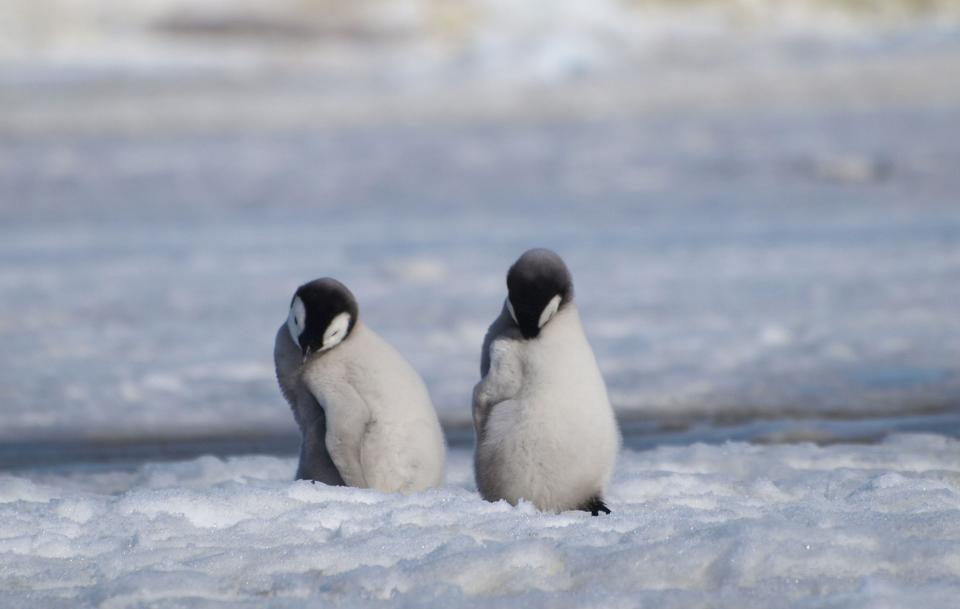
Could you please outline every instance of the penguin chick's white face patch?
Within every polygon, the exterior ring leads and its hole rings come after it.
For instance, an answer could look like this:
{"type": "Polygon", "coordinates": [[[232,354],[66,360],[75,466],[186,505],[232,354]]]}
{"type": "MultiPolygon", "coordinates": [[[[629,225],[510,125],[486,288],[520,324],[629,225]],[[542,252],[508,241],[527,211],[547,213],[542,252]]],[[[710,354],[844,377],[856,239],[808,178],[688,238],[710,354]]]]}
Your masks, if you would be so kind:
{"type": "Polygon", "coordinates": [[[519,321],[518,320],[514,309],[508,297],[506,300],[506,305],[509,313],[514,322],[519,325],[519,321]]]}
{"type": "Polygon", "coordinates": [[[344,312],[334,317],[325,331],[323,337],[323,344],[321,351],[327,350],[339,344],[346,336],[350,324],[351,318],[350,313],[344,312]]]}
{"type": "Polygon", "coordinates": [[[549,302],[540,315],[538,322],[538,328],[542,329],[545,324],[555,315],[559,308],[561,301],[561,295],[557,293],[549,302]]]}
{"type": "Polygon", "coordinates": [[[305,329],[306,319],[306,310],[304,305],[299,297],[295,297],[291,305],[287,323],[287,327],[291,337],[295,343],[299,344],[299,339],[305,329]]]}

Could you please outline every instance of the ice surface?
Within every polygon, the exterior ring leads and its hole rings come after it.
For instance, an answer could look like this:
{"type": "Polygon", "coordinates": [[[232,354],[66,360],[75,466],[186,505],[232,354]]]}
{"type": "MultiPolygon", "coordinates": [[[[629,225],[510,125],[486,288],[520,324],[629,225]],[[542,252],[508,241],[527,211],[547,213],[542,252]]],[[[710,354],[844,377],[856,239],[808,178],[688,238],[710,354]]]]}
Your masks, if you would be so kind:
{"type": "Polygon", "coordinates": [[[193,437],[293,431],[293,423],[273,380],[270,343],[296,285],[317,276],[335,275],[356,291],[365,321],[398,347],[422,373],[445,422],[467,424],[483,331],[503,302],[505,269],[530,246],[552,246],[574,271],[578,303],[616,408],[635,424],[713,419],[750,424],[777,419],[892,419],[931,415],[956,422],[960,403],[960,205],[959,79],[958,3],[873,2],[867,16],[821,0],[761,2],[542,2],[398,0],[374,3],[326,2],[39,0],[11,6],[0,30],[0,440],[193,437]]]}
{"type": "Polygon", "coordinates": [[[315,276],[336,275],[355,291],[366,323],[398,347],[424,376],[444,420],[467,422],[483,332],[503,303],[505,270],[518,254],[530,246],[549,246],[562,253],[572,270],[584,322],[617,409],[644,417],[848,417],[955,412],[960,391],[960,209],[953,194],[960,191],[960,142],[952,128],[960,118],[956,110],[887,111],[664,117],[558,124],[359,128],[317,131],[114,136],[6,137],[0,146],[0,436],[197,434],[243,430],[293,430],[293,422],[272,377],[272,339],[297,285],[315,276]],[[864,175],[832,160],[853,157],[880,169],[864,175]]]}
{"type": "Polygon", "coordinates": [[[445,487],[409,497],[290,481],[296,462],[272,457],[202,458],[189,462],[144,465],[134,470],[36,470],[0,476],[0,605],[7,607],[261,606],[508,607],[548,606],[659,607],[899,607],[952,608],[960,591],[960,441],[932,435],[902,435],[876,445],[810,446],[695,445],[623,453],[609,494],[612,516],[595,518],[583,513],[539,514],[530,507],[483,502],[472,487],[469,452],[453,451],[445,487]]]}

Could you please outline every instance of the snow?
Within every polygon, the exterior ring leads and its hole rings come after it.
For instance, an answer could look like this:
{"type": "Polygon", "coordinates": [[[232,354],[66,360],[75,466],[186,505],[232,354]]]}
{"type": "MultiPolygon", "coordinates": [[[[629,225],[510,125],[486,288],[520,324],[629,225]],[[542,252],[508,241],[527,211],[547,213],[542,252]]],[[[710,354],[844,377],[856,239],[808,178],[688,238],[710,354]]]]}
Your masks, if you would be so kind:
{"type": "Polygon", "coordinates": [[[650,3],[395,0],[384,4],[328,3],[319,23],[314,2],[41,0],[13,7],[0,32],[0,468],[0,607],[416,606],[781,607],[955,607],[960,589],[960,219],[959,79],[958,3],[904,19],[911,2],[876,3],[879,15],[865,17],[819,0],[760,2],[650,3]],[[473,486],[467,437],[482,334],[504,300],[504,272],[519,253],[535,245],[559,250],[573,271],[578,304],[627,440],[609,494],[611,517],[545,513],[481,501],[473,486]],[[295,425],[273,378],[272,340],[298,284],[323,275],[337,276],[358,294],[363,320],[394,344],[424,376],[453,445],[445,487],[409,497],[294,482],[295,425]]]}
{"type": "Polygon", "coordinates": [[[952,193],[960,191],[960,146],[952,128],[960,118],[955,108],[881,109],[868,111],[810,110],[710,116],[695,114],[542,124],[391,126],[326,130],[108,135],[63,134],[0,138],[0,437],[194,435],[295,429],[272,374],[272,340],[297,285],[317,276],[335,275],[355,291],[365,322],[392,343],[421,371],[445,423],[466,424],[483,333],[503,302],[505,270],[526,247],[548,245],[562,254],[573,272],[578,302],[615,408],[636,420],[843,418],[956,415],[960,385],[960,209],[952,193]],[[841,167],[825,176],[823,165],[852,156],[878,160],[889,169],[872,176],[841,167]]]}
{"type": "Polygon", "coordinates": [[[101,468],[34,469],[0,476],[0,605],[12,607],[256,606],[513,607],[529,606],[796,607],[953,607],[960,589],[960,441],[933,435],[896,435],[877,445],[692,445],[622,453],[608,498],[614,514],[594,519],[585,513],[539,514],[527,504],[484,503],[474,490],[468,450],[452,451],[445,487],[409,497],[290,481],[296,465],[293,459],[254,456],[142,465],[132,470],[101,468]]]}
{"type": "Polygon", "coordinates": [[[955,607],[960,596],[960,292],[960,78],[960,2],[762,2],[403,0],[373,3],[231,0],[36,0],[10,4],[0,30],[0,607],[483,607],[955,607]],[[468,445],[470,390],[478,378],[480,340],[504,298],[504,272],[519,253],[535,245],[559,250],[574,273],[577,301],[626,438],[608,498],[614,514],[600,518],[482,502],[473,485],[468,445]],[[294,482],[295,425],[273,378],[272,340],[298,284],[326,274],[342,279],[358,295],[363,320],[394,344],[424,376],[452,444],[445,487],[409,497],[294,482]]]}

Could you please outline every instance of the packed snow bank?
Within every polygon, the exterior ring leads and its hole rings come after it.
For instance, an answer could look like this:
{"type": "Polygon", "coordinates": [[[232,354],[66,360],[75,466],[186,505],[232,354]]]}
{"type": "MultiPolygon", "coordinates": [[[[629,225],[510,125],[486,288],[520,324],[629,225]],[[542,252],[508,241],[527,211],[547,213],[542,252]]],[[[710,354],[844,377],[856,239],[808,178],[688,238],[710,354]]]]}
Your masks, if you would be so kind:
{"type": "Polygon", "coordinates": [[[453,452],[445,488],[407,497],[290,481],[295,465],[290,459],[251,457],[220,460],[210,457],[174,464],[148,464],[134,471],[27,472],[0,478],[0,605],[58,607],[211,606],[533,606],[784,607],[953,607],[960,591],[960,442],[939,436],[897,436],[879,445],[793,446],[697,445],[623,454],[608,498],[614,514],[597,519],[581,513],[539,514],[530,507],[485,503],[472,488],[469,452],[453,452]]]}

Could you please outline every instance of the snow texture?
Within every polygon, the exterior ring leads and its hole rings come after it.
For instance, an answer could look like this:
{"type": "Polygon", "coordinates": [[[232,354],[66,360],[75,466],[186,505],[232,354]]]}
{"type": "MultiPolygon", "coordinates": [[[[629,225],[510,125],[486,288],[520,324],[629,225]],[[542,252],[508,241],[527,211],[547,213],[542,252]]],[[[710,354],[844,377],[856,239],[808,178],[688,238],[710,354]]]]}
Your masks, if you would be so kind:
{"type": "Polygon", "coordinates": [[[94,470],[34,471],[0,475],[0,606],[7,607],[370,607],[727,607],[734,609],[777,607],[915,607],[951,609],[960,594],[960,441],[929,435],[900,435],[877,445],[811,446],[694,445],[623,453],[608,497],[614,514],[594,519],[585,513],[539,514],[528,504],[484,503],[473,489],[469,452],[454,451],[444,488],[407,496],[291,481],[296,461],[271,457],[203,458],[188,462],[144,465],[133,471],[94,470]]]}
{"type": "Polygon", "coordinates": [[[482,333],[503,305],[506,268],[529,246],[547,246],[563,254],[574,276],[576,299],[615,408],[635,417],[861,417],[956,412],[960,389],[960,204],[960,141],[953,128],[960,120],[957,108],[925,109],[667,117],[551,124],[206,133],[1,138],[0,150],[0,436],[172,434],[295,428],[272,374],[272,341],[297,286],[313,277],[336,276],[357,294],[362,319],[407,357],[424,378],[444,422],[469,422],[470,390],[478,379],[482,333]]]}
{"type": "Polygon", "coordinates": [[[40,0],[7,4],[0,26],[0,457],[24,469],[0,473],[0,607],[504,607],[955,608],[960,597],[960,440],[960,372],[960,137],[960,2],[786,0],[782,2],[545,2],[398,0],[374,3],[233,0],[40,0]],[[296,427],[272,376],[272,340],[297,285],[318,276],[335,275],[358,295],[361,317],[420,370],[445,424],[467,423],[483,332],[504,301],[504,272],[519,253],[535,245],[561,252],[574,274],[578,306],[614,403],[632,446],[653,450],[621,453],[608,498],[614,514],[600,518],[482,502],[473,486],[469,452],[452,450],[444,488],[405,497],[292,481],[295,459],[253,456],[127,466],[64,462],[62,451],[120,446],[130,464],[178,436],[191,452],[238,446],[257,433],[291,434],[296,427]],[[731,438],[790,441],[782,421],[795,421],[814,439],[882,437],[892,429],[933,430],[942,435],[897,435],[874,445],[703,445],[731,438]],[[869,19],[840,6],[876,8],[869,19]]]}

